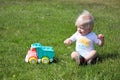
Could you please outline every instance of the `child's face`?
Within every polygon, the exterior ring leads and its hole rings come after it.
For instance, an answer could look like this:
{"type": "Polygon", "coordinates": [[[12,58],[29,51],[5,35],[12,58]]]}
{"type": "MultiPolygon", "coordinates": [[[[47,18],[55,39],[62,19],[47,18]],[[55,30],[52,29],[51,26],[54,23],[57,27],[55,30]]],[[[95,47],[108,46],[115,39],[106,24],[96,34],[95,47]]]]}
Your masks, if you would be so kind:
{"type": "Polygon", "coordinates": [[[91,32],[92,29],[87,27],[85,26],[87,25],[81,25],[77,27],[77,31],[82,35],[84,35],[82,36],[86,35],[91,32]]]}

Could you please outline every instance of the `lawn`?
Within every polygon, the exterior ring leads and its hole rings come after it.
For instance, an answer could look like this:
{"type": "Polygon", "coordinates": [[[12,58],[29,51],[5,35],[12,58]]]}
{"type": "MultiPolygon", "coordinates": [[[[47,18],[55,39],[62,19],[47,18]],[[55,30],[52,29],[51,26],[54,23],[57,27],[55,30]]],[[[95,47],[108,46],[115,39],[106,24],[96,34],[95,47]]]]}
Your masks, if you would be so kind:
{"type": "Polygon", "coordinates": [[[120,80],[120,52],[120,42],[119,44],[120,39],[119,35],[120,35],[120,19],[119,15],[120,13],[120,0],[0,0],[0,80],[120,80]],[[75,62],[71,60],[70,55],[71,52],[74,51],[75,44],[73,44],[69,46],[64,45],[63,42],[66,38],[72,35],[76,30],[76,28],[74,24],[76,19],[78,16],[84,9],[90,11],[93,15],[95,19],[95,26],[93,31],[97,34],[101,33],[105,35],[105,45],[102,47],[95,46],[99,56],[101,57],[101,61],[96,63],[95,65],[78,66],[75,62]],[[38,42],[46,46],[51,46],[55,49],[55,54],[56,62],[50,64],[44,65],[46,64],[30,64],[25,62],[24,59],[29,49],[31,44],[38,42]]]}

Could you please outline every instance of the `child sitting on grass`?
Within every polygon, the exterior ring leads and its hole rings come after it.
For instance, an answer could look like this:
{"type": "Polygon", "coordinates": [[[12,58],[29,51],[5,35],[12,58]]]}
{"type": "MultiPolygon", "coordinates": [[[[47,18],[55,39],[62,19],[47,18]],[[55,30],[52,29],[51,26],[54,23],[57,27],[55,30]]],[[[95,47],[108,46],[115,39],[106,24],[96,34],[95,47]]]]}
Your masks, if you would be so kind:
{"type": "Polygon", "coordinates": [[[103,46],[104,42],[104,35],[102,34],[98,34],[98,36],[93,32],[92,32],[94,25],[94,19],[92,15],[87,11],[85,11],[87,10],[83,11],[82,15],[81,13],[80,15],[76,21],[75,24],[77,26],[77,30],[71,37],[66,39],[64,42],[64,44],[70,45],[72,42],[76,42],[76,46],[75,50],[76,49],[75,51],[71,53],[71,58],[77,62],[78,64],[79,65],[87,63],[90,63],[96,56],[97,51],[94,49],[94,43],[98,44],[98,46],[103,46]]]}

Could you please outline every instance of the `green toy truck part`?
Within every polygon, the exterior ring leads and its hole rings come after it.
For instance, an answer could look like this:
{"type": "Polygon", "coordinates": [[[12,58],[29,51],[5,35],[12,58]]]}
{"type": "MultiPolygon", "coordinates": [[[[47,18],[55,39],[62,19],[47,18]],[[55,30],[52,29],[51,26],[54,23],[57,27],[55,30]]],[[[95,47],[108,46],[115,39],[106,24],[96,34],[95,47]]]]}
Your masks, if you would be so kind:
{"type": "Polygon", "coordinates": [[[41,63],[41,62],[45,64],[48,64],[49,62],[53,62],[55,55],[53,47],[49,46],[44,46],[39,43],[33,43],[35,44],[31,44],[30,50],[28,50],[28,52],[25,58],[25,62],[34,63],[41,63]]]}

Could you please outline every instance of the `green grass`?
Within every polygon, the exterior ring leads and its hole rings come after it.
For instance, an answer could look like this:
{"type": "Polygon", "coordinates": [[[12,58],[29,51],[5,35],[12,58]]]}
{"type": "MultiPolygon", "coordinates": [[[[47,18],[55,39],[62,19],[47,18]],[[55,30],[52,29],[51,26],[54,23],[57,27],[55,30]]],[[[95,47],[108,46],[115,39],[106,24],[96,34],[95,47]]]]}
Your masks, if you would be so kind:
{"type": "Polygon", "coordinates": [[[120,10],[120,1],[118,0],[0,0],[0,79],[3,80],[118,80],[120,79],[119,74],[120,76],[120,58],[119,60],[120,54],[120,42],[119,44],[120,36],[119,38],[120,32],[120,16],[119,18],[120,10]],[[66,45],[63,44],[64,39],[65,39],[73,34],[76,30],[74,23],[79,14],[85,9],[89,11],[93,14],[93,15],[95,19],[95,24],[94,31],[96,34],[103,33],[105,36],[105,45],[102,47],[97,47],[96,45],[96,51],[97,49],[99,55],[102,59],[102,62],[98,62],[98,63],[94,65],[82,66],[78,67],[75,62],[71,60],[70,55],[70,54],[74,49],[74,44],[70,46],[70,50],[66,45]],[[36,64],[34,65],[27,63],[24,62],[24,59],[31,44],[37,42],[39,42],[44,45],[48,46],[52,46],[54,48],[57,60],[57,63],[47,64],[49,65],[40,64],[36,64]]]}

